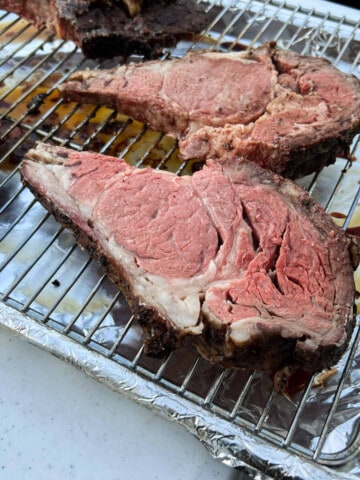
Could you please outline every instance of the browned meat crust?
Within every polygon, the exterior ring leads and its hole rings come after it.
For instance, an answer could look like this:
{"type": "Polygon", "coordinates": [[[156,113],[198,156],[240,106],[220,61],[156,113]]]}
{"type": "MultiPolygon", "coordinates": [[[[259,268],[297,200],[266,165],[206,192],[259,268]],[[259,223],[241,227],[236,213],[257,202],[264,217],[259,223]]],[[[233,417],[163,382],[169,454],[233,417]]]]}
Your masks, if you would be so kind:
{"type": "Polygon", "coordinates": [[[105,0],[36,0],[32,1],[22,0],[0,0],[0,8],[16,13],[29,21],[39,28],[45,26],[63,39],[74,41],[82,50],[85,56],[92,58],[109,58],[119,55],[142,54],[147,57],[155,57],[160,55],[164,47],[174,46],[181,39],[189,39],[203,30],[209,21],[209,18],[202,8],[193,0],[172,0],[144,1],[141,12],[131,18],[122,2],[105,0]]]}

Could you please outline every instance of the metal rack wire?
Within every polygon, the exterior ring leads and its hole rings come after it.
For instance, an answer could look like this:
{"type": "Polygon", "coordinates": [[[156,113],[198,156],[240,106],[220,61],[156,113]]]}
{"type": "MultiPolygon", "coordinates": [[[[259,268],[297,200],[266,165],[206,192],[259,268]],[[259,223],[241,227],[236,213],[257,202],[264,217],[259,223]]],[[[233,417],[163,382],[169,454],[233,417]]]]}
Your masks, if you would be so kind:
{"type": "MultiPolygon", "coordinates": [[[[321,470],[322,465],[350,473],[360,445],[358,422],[359,409],[355,400],[360,388],[357,377],[359,331],[356,326],[349,349],[323,388],[313,388],[315,377],[297,379],[293,390],[286,396],[277,394],[272,388],[272,379],[265,373],[227,370],[207,364],[188,344],[161,360],[144,356],[141,331],[122,295],[110,282],[101,270],[74,242],[73,238],[38,204],[20,182],[19,166],[23,153],[38,140],[55,143],[80,150],[89,149],[125,158],[133,165],[167,169],[180,174],[191,173],[192,165],[178,160],[176,143],[171,139],[109,109],[65,103],[58,95],[57,88],[75,69],[108,67],[111,62],[96,62],[85,59],[71,43],[52,38],[43,30],[38,31],[14,15],[0,12],[0,290],[2,304],[56,333],[57,345],[70,339],[103,362],[122,367],[161,392],[182,400],[190,411],[207,414],[210,427],[214,421],[224,422],[241,438],[241,432],[248,432],[251,439],[265,443],[275,453],[282,452],[294,458],[300,457],[321,470]],[[332,437],[341,437],[340,441],[331,441],[332,437]]],[[[195,42],[180,42],[174,49],[164,52],[164,56],[182,56],[187,50],[202,48],[227,50],[274,40],[283,48],[290,48],[304,54],[324,56],[346,73],[359,74],[360,54],[360,22],[274,1],[238,1],[233,3],[208,3],[207,7],[213,18],[205,34],[195,42]]],[[[301,181],[328,211],[337,210],[337,200],[345,185],[350,194],[341,199],[341,216],[346,227],[357,219],[359,197],[355,167],[339,158],[335,165],[318,174],[307,177],[301,181]]],[[[243,458],[239,452],[239,460],[262,470],[270,469],[267,458],[243,458]]],[[[359,138],[353,144],[353,156],[357,154],[359,138]]],[[[225,448],[224,438],[216,445],[225,448]]],[[[127,60],[142,61],[137,56],[127,60]]]]}

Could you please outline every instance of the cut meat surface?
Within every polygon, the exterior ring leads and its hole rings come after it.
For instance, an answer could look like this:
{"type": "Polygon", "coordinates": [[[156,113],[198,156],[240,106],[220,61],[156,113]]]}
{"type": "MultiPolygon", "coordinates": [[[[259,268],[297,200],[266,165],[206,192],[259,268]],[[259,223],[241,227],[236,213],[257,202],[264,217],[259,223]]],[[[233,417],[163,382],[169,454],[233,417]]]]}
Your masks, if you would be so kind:
{"type": "Polygon", "coordinates": [[[289,180],[284,179],[251,163],[243,162],[224,167],[212,161],[192,176],[178,177],[171,173],[149,169],[138,169],[117,158],[86,152],[79,153],[68,149],[40,144],[29,151],[22,165],[23,180],[43,204],[65,226],[72,229],[79,243],[101,262],[111,279],[122,289],[147,335],[145,342],[147,353],[157,354],[177,346],[185,335],[192,335],[201,354],[218,365],[271,370],[301,367],[314,371],[333,365],[345,349],[354,324],[353,308],[354,290],[352,267],[348,250],[349,242],[344,233],[312,198],[309,194],[289,180]]]}
{"type": "Polygon", "coordinates": [[[276,48],[274,42],[242,52],[192,52],[183,58],[124,65],[111,70],[82,71],[75,73],[60,88],[61,95],[70,100],[106,105],[147,124],[150,128],[164,132],[178,139],[181,157],[185,159],[196,158],[203,160],[211,158],[222,162],[235,157],[256,162],[266,168],[290,178],[296,178],[314,172],[335,161],[338,155],[349,157],[349,147],[356,133],[360,132],[360,81],[356,77],[342,73],[323,59],[304,56],[276,48]]]}
{"type": "Polygon", "coordinates": [[[0,0],[0,8],[17,14],[34,24],[37,28],[46,27],[63,39],[72,41],[81,48],[85,56],[92,58],[110,58],[117,55],[142,54],[148,58],[159,56],[164,47],[174,46],[181,39],[190,39],[195,34],[199,33],[203,30],[210,19],[202,8],[193,0],[146,0],[142,1],[97,0],[14,0],[0,0]]]}

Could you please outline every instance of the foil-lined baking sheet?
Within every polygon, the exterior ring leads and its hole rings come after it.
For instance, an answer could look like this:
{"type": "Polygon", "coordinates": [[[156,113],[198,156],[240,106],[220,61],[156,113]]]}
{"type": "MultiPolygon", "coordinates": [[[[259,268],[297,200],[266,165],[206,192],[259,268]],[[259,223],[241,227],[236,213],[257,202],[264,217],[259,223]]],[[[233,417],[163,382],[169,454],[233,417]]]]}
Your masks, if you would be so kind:
{"type": "MultiPolygon", "coordinates": [[[[313,479],[357,478],[360,473],[359,455],[360,377],[359,333],[356,327],[348,350],[332,371],[309,378],[306,374],[294,378],[285,395],[273,392],[271,375],[263,372],[228,370],[208,364],[187,344],[164,359],[155,359],[143,355],[142,333],[122,295],[105,276],[99,265],[77,246],[71,234],[59,226],[21,185],[18,166],[25,151],[38,140],[64,145],[80,150],[89,149],[123,157],[135,165],[162,168],[182,174],[191,173],[194,163],[184,164],[179,161],[175,141],[108,109],[63,102],[55,87],[77,68],[95,68],[111,66],[112,61],[100,62],[86,60],[71,42],[61,41],[43,30],[39,32],[15,16],[0,12],[0,188],[0,325],[79,368],[123,394],[186,428],[202,442],[213,456],[258,478],[266,477],[313,479]]],[[[279,46],[306,54],[323,56],[345,72],[359,75],[360,20],[290,5],[284,2],[226,1],[205,4],[209,11],[209,29],[193,42],[180,42],[174,49],[166,50],[164,56],[182,56],[190,48],[238,49],[276,39],[279,46]]],[[[341,225],[355,229],[360,226],[359,193],[360,167],[357,159],[352,163],[339,158],[335,164],[300,181],[341,225]]],[[[357,137],[353,146],[354,158],[360,153],[357,137]]],[[[131,57],[132,61],[141,61],[141,57],[131,57]]],[[[115,62],[128,61],[118,57],[115,62]]],[[[356,281],[359,289],[358,271],[356,281]]]]}

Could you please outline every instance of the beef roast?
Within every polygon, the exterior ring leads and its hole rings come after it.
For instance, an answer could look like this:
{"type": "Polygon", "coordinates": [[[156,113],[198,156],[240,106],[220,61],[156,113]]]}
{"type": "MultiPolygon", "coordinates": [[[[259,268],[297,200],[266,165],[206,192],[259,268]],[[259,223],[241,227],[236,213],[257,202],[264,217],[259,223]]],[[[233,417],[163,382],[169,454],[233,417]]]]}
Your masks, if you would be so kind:
{"type": "Polygon", "coordinates": [[[73,231],[79,243],[100,261],[114,283],[123,290],[134,312],[147,334],[145,344],[147,353],[157,354],[177,346],[185,335],[192,335],[202,355],[218,365],[274,370],[299,366],[314,371],[333,365],[345,349],[354,324],[353,308],[354,284],[347,239],[343,232],[304,189],[250,162],[235,162],[226,168],[210,160],[202,170],[190,176],[179,177],[174,174],[149,168],[138,169],[117,158],[39,144],[29,151],[22,166],[23,180],[48,210],[54,214],[59,222],[73,231]]]}
{"type": "Polygon", "coordinates": [[[180,156],[184,159],[194,158],[203,159],[209,158],[223,160],[230,154],[255,162],[287,177],[294,178],[314,172],[335,161],[337,155],[349,156],[349,147],[355,134],[360,131],[360,81],[356,77],[342,73],[324,59],[309,57],[278,49],[273,42],[259,47],[242,52],[193,52],[180,59],[124,65],[112,70],[81,71],[73,74],[68,81],[59,88],[66,99],[106,105],[147,124],[150,128],[164,132],[179,139],[180,156]]]}
{"type": "Polygon", "coordinates": [[[110,58],[116,55],[124,55],[139,53],[147,57],[154,57],[159,55],[165,47],[174,46],[179,39],[186,39],[203,30],[209,21],[204,9],[193,0],[147,0],[141,1],[97,0],[15,0],[0,0],[0,7],[23,17],[39,28],[44,26],[56,33],[62,39],[74,41],[88,58],[110,58]]]}

